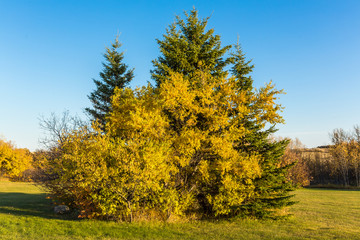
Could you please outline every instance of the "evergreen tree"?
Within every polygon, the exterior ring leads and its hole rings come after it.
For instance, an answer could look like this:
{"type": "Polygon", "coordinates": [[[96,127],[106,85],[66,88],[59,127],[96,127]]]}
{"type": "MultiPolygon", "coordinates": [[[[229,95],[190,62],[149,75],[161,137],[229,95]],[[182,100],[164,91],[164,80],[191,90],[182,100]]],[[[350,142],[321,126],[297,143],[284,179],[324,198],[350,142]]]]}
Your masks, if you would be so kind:
{"type": "MultiPolygon", "coordinates": [[[[254,67],[250,61],[246,61],[245,56],[239,44],[235,46],[235,52],[228,57],[224,57],[230,50],[231,46],[221,47],[220,35],[214,35],[214,30],[205,30],[209,18],[199,20],[197,10],[192,10],[189,14],[185,13],[187,19],[183,20],[177,17],[175,23],[170,26],[163,40],[158,41],[162,55],[153,62],[155,68],[152,72],[152,76],[158,87],[175,73],[181,74],[184,79],[194,82],[190,84],[193,89],[204,84],[204,78],[195,75],[201,70],[209,73],[215,78],[223,78],[230,74],[236,79],[237,95],[244,98],[242,106],[249,110],[245,113],[240,111],[235,107],[229,113],[230,119],[237,119],[237,128],[245,128],[245,134],[240,135],[234,143],[234,148],[239,152],[248,156],[260,156],[261,174],[254,180],[255,194],[243,201],[242,205],[235,208],[234,214],[239,214],[240,208],[242,213],[264,217],[272,213],[274,209],[283,207],[293,203],[290,199],[289,191],[294,190],[286,180],[286,171],[291,166],[280,167],[281,157],[289,141],[271,141],[270,136],[277,131],[274,124],[284,122],[279,114],[271,115],[271,112],[275,113],[281,111],[281,106],[275,103],[276,95],[283,92],[275,89],[271,83],[256,91],[253,85],[253,79],[249,75],[254,67]],[[224,68],[230,64],[230,72],[224,68]],[[272,126],[266,129],[268,125],[272,126]]],[[[180,134],[181,127],[186,121],[177,119],[174,113],[164,111],[171,121],[172,128],[180,134]]],[[[198,129],[204,130],[209,120],[202,114],[197,114],[196,119],[198,129]]],[[[197,198],[204,211],[208,211],[211,204],[200,193],[197,198]]],[[[215,193],[220,191],[216,186],[210,189],[215,193]]]]}
{"type": "Polygon", "coordinates": [[[248,95],[252,93],[253,88],[253,80],[251,76],[248,75],[253,71],[254,65],[250,64],[252,60],[247,61],[241,47],[239,43],[238,42],[235,46],[235,52],[231,54],[231,58],[230,56],[229,60],[233,65],[230,71],[231,71],[232,75],[237,79],[238,87],[240,91],[246,91],[248,95]]]}
{"type": "Polygon", "coordinates": [[[104,55],[106,61],[103,65],[103,71],[99,74],[101,80],[93,80],[96,86],[96,90],[93,91],[88,97],[92,103],[93,108],[85,108],[86,112],[92,117],[92,120],[97,120],[103,126],[105,126],[106,120],[106,116],[111,110],[111,97],[114,93],[116,87],[122,89],[127,86],[134,76],[133,69],[129,70],[127,65],[122,62],[124,57],[124,53],[117,50],[121,47],[121,43],[119,42],[117,37],[114,43],[112,43],[111,48],[106,48],[106,52],[104,55]]]}
{"type": "MultiPolygon", "coordinates": [[[[270,216],[276,209],[295,204],[289,199],[293,196],[288,193],[294,190],[293,186],[286,178],[286,173],[292,164],[285,166],[281,166],[281,158],[284,153],[285,149],[289,142],[288,140],[276,141],[271,139],[271,135],[277,131],[274,124],[269,129],[265,129],[265,123],[275,124],[277,122],[269,119],[262,119],[260,122],[256,117],[256,113],[265,109],[263,105],[255,103],[247,103],[247,107],[252,109],[248,114],[244,115],[241,123],[247,130],[247,134],[238,140],[236,148],[240,151],[246,152],[249,154],[255,154],[261,156],[260,164],[262,171],[261,175],[254,180],[255,189],[254,197],[248,200],[242,207],[245,214],[255,215],[258,217],[265,217],[270,216]]],[[[231,61],[233,64],[231,71],[236,78],[238,83],[239,90],[246,92],[247,97],[251,97],[254,93],[253,81],[250,75],[255,65],[250,65],[251,61],[246,61],[245,56],[240,46],[236,44],[236,52],[231,54],[231,61]]],[[[271,90],[273,94],[281,93],[281,91],[271,90]]],[[[273,105],[278,111],[280,106],[273,105]]],[[[281,118],[276,121],[282,122],[281,118]]]]}
{"type": "Polygon", "coordinates": [[[152,77],[156,82],[157,86],[167,77],[169,77],[171,71],[182,73],[185,77],[191,77],[195,70],[207,68],[213,76],[225,76],[224,67],[229,63],[223,55],[232,47],[229,45],[221,47],[220,35],[214,35],[214,30],[212,29],[205,31],[209,18],[201,19],[198,18],[198,12],[194,9],[189,13],[185,12],[186,18],[186,22],[177,15],[176,20],[167,30],[167,34],[163,36],[165,40],[157,40],[162,55],[152,62],[155,68],[151,71],[152,77]]]}

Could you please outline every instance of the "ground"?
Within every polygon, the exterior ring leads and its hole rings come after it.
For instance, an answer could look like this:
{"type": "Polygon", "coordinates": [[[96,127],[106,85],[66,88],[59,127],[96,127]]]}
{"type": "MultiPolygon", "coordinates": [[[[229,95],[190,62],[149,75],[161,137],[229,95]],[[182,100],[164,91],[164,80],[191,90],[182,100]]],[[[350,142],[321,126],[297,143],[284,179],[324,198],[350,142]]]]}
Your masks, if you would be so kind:
{"type": "Polygon", "coordinates": [[[277,221],[270,220],[238,219],[215,221],[198,221],[183,223],[165,223],[161,222],[151,223],[122,223],[92,220],[72,220],[65,216],[54,215],[51,200],[46,199],[46,192],[30,183],[16,183],[4,181],[0,181],[0,239],[138,239],[264,239],[360,239],[360,190],[352,190],[301,189],[295,192],[295,200],[299,202],[290,208],[289,212],[293,214],[289,219],[277,221]]]}

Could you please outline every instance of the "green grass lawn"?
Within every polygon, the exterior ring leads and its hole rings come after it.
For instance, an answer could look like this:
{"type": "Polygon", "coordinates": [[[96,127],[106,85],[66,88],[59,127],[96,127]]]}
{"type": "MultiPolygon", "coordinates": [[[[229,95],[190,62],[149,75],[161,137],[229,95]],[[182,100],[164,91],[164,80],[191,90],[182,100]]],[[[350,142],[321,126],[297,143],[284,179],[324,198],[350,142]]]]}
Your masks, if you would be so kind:
{"type": "Polygon", "coordinates": [[[16,183],[0,181],[0,239],[127,239],[252,239],[360,239],[360,191],[348,190],[304,189],[295,192],[298,203],[291,208],[292,217],[287,220],[274,221],[245,220],[237,219],[229,221],[197,221],[189,223],[121,223],[91,220],[70,220],[63,216],[53,214],[50,200],[46,199],[46,194],[40,189],[30,183],[16,183]]]}

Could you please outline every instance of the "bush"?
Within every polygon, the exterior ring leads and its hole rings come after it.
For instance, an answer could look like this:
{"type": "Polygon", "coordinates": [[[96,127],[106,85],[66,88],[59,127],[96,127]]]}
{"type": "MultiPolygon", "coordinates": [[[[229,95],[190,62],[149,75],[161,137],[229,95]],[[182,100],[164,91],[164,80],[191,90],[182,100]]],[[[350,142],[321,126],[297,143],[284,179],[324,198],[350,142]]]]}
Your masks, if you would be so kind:
{"type": "Polygon", "coordinates": [[[1,172],[12,181],[31,181],[31,174],[30,174],[32,167],[32,155],[28,149],[23,149],[15,148],[11,143],[0,140],[0,172],[1,172]]]}

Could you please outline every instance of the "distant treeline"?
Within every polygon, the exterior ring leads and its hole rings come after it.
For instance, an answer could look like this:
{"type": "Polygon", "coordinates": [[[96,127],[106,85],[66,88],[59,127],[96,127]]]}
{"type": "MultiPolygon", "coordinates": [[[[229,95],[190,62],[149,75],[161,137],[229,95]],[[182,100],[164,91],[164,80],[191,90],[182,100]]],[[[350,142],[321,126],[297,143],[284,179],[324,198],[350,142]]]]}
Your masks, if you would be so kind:
{"type": "Polygon", "coordinates": [[[358,126],[355,126],[353,131],[347,132],[342,129],[336,129],[330,134],[331,136],[332,144],[327,146],[321,146],[309,149],[304,147],[298,140],[292,142],[284,156],[284,161],[292,161],[296,163],[291,171],[293,175],[289,176],[294,182],[302,186],[331,185],[353,186],[360,187],[360,130],[358,126]]]}

